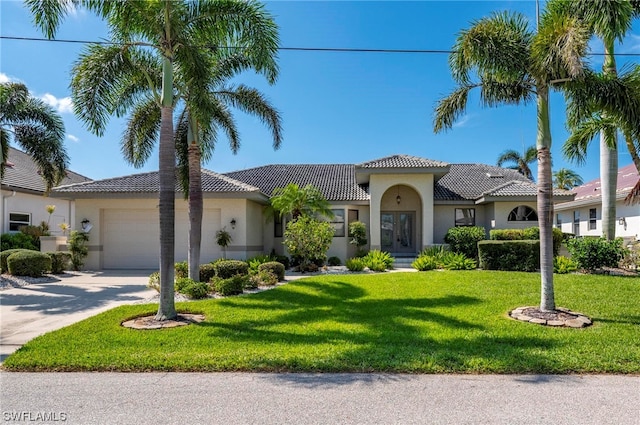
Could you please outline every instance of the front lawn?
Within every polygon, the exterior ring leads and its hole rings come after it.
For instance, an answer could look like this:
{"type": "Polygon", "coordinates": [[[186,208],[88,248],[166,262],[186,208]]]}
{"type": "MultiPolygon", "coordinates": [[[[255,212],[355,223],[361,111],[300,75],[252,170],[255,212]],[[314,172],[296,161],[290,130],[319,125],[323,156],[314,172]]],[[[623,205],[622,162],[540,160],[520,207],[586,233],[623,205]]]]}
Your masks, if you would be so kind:
{"type": "Polygon", "coordinates": [[[513,321],[506,315],[514,307],[539,304],[539,274],[487,271],[422,273],[389,273],[370,275],[329,275],[306,278],[258,294],[177,304],[179,311],[206,314],[205,322],[180,328],[141,331],[121,327],[120,323],[130,318],[155,313],[157,305],[123,306],[35,339],[6,359],[4,366],[6,370],[111,371],[244,371],[469,373],[640,373],[640,279],[589,275],[555,275],[557,305],[589,315],[595,325],[582,329],[554,328],[513,321]]]}

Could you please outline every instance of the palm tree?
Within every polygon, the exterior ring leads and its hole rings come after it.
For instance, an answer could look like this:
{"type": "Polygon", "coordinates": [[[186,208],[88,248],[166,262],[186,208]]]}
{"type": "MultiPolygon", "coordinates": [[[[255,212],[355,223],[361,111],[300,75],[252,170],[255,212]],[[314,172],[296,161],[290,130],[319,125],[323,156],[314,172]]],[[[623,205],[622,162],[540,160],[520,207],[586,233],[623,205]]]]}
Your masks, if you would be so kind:
{"type": "Polygon", "coordinates": [[[161,320],[173,319],[177,315],[174,302],[175,188],[175,168],[176,158],[173,125],[174,106],[180,97],[174,95],[188,89],[193,105],[206,96],[206,92],[210,51],[226,41],[241,47],[244,53],[263,57],[267,61],[277,47],[266,42],[271,39],[275,26],[258,3],[251,1],[226,1],[164,0],[155,2],[94,0],[26,0],[36,22],[48,37],[53,37],[71,5],[82,5],[107,20],[115,46],[90,46],[73,68],[72,93],[76,113],[95,134],[102,135],[110,115],[122,116],[130,112],[141,119],[151,119],[160,115],[159,137],[160,299],[156,319],[161,320]],[[173,76],[177,71],[184,76],[179,85],[173,76]],[[161,68],[161,79],[154,78],[154,72],[161,68]]]}
{"type": "Polygon", "coordinates": [[[575,187],[583,184],[583,179],[574,171],[566,168],[562,168],[557,171],[553,173],[554,183],[554,188],[566,190],[570,190],[575,187]]]}
{"type": "Polygon", "coordinates": [[[304,215],[311,216],[318,214],[331,218],[334,216],[329,203],[319,189],[312,185],[307,185],[301,188],[296,183],[289,183],[286,187],[274,189],[270,202],[270,207],[267,211],[268,214],[278,214],[281,218],[285,216],[291,215],[294,220],[304,215]]]}
{"type": "Polygon", "coordinates": [[[513,149],[506,150],[500,155],[497,161],[497,166],[501,167],[506,163],[514,163],[509,168],[516,170],[531,180],[533,180],[533,175],[529,165],[537,160],[537,150],[535,146],[531,146],[526,149],[523,155],[513,149]]]}
{"type": "MultiPolygon", "coordinates": [[[[592,108],[587,114],[576,111],[570,98],[568,107],[570,116],[569,123],[572,134],[564,151],[569,158],[581,162],[583,158],[575,145],[584,146],[598,133],[585,132],[586,128],[600,132],[600,176],[602,191],[602,212],[603,236],[610,240],[615,239],[616,217],[616,197],[618,166],[617,134],[619,129],[623,129],[611,113],[602,109],[592,108]],[[583,139],[590,136],[588,140],[583,139]]],[[[640,3],[627,0],[612,1],[608,0],[578,0],[569,2],[562,0],[551,0],[547,7],[567,16],[577,17],[588,26],[591,33],[602,40],[605,53],[602,74],[602,80],[616,80],[618,76],[614,50],[616,40],[620,41],[631,28],[631,23],[634,16],[640,16],[640,3]]],[[[638,116],[640,112],[622,96],[616,108],[625,108],[638,116]]],[[[638,156],[632,141],[626,132],[627,146],[638,156]]],[[[612,114],[616,114],[620,111],[616,110],[612,114]]],[[[591,81],[598,83],[597,79],[591,81]]],[[[637,162],[636,167],[640,166],[637,162]]]]}
{"type": "Polygon", "coordinates": [[[472,26],[459,34],[449,61],[452,74],[458,85],[455,91],[437,103],[435,112],[434,129],[435,133],[451,128],[454,122],[465,110],[469,92],[475,88],[479,88],[482,105],[493,107],[503,104],[521,104],[536,100],[538,129],[536,146],[538,162],[538,189],[537,204],[540,233],[541,285],[541,311],[555,311],[553,280],[552,224],[553,219],[551,165],[551,140],[549,106],[549,90],[556,82],[580,76],[584,70],[583,57],[587,48],[588,32],[571,18],[544,11],[538,33],[529,31],[526,17],[516,13],[497,13],[474,22],[472,26]],[[472,81],[471,72],[478,76],[479,81],[472,81]]]}
{"type": "Polygon", "coordinates": [[[31,96],[26,86],[19,83],[7,82],[0,84],[0,179],[4,176],[6,161],[11,140],[18,144],[21,148],[33,158],[45,183],[47,192],[65,177],[69,160],[63,144],[65,133],[65,128],[61,118],[54,109],[41,100],[31,96]]]}

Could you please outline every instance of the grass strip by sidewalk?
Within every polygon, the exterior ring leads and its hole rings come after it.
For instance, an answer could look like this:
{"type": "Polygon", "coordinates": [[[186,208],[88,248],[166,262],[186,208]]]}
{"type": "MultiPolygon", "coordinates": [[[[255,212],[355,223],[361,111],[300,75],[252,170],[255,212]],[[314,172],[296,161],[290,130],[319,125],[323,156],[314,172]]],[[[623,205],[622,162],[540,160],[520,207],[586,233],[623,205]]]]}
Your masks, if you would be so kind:
{"type": "Polygon", "coordinates": [[[5,360],[4,369],[14,371],[248,371],[456,373],[640,373],[640,279],[589,275],[556,275],[555,280],[557,304],[588,315],[594,320],[594,326],[582,329],[554,328],[518,322],[507,318],[508,310],[519,306],[539,304],[539,274],[480,271],[463,272],[390,273],[371,275],[330,275],[306,278],[259,294],[178,304],[178,310],[206,314],[205,322],[180,328],[141,331],[120,327],[121,321],[156,312],[157,305],[122,306],[57,331],[36,338],[5,360]]]}

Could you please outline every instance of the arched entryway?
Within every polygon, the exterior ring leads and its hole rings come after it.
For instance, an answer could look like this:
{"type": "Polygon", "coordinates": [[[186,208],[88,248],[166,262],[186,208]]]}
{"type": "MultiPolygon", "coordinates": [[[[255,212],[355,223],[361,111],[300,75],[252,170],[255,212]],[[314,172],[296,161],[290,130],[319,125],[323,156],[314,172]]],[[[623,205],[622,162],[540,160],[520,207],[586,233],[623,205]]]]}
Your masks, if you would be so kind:
{"type": "Polygon", "coordinates": [[[421,228],[422,204],[419,194],[411,187],[404,185],[395,185],[386,190],[381,200],[380,211],[380,236],[381,250],[398,256],[407,255],[415,255],[422,245],[421,236],[421,228]]]}

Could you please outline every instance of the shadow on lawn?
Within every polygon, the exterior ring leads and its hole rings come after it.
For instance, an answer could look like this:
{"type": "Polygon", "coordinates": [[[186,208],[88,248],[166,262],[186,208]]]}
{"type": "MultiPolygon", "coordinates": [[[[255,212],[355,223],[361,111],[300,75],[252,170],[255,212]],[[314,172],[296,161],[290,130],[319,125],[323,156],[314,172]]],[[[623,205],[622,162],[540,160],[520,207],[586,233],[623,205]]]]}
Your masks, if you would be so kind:
{"type": "MultiPolygon", "coordinates": [[[[195,326],[210,328],[209,337],[263,346],[272,344],[280,350],[307,351],[306,347],[311,347],[314,355],[286,356],[274,351],[273,356],[256,357],[253,366],[256,370],[301,372],[438,372],[473,371],[473,365],[478,364],[478,370],[486,371],[486,364],[497,365],[496,372],[526,372],[553,369],[553,364],[539,353],[553,347],[555,343],[547,339],[532,337],[491,336],[483,325],[450,314],[449,307],[459,315],[461,306],[471,306],[482,303],[482,299],[461,295],[446,295],[438,297],[404,297],[400,294],[378,299],[367,297],[366,289],[338,280],[320,282],[306,281],[300,286],[248,298],[224,299],[220,304],[241,309],[268,310],[268,314],[259,314],[244,320],[203,322],[195,326]]],[[[329,385],[344,385],[354,380],[336,380],[329,385]]],[[[316,385],[313,376],[301,385],[316,385]]]]}

